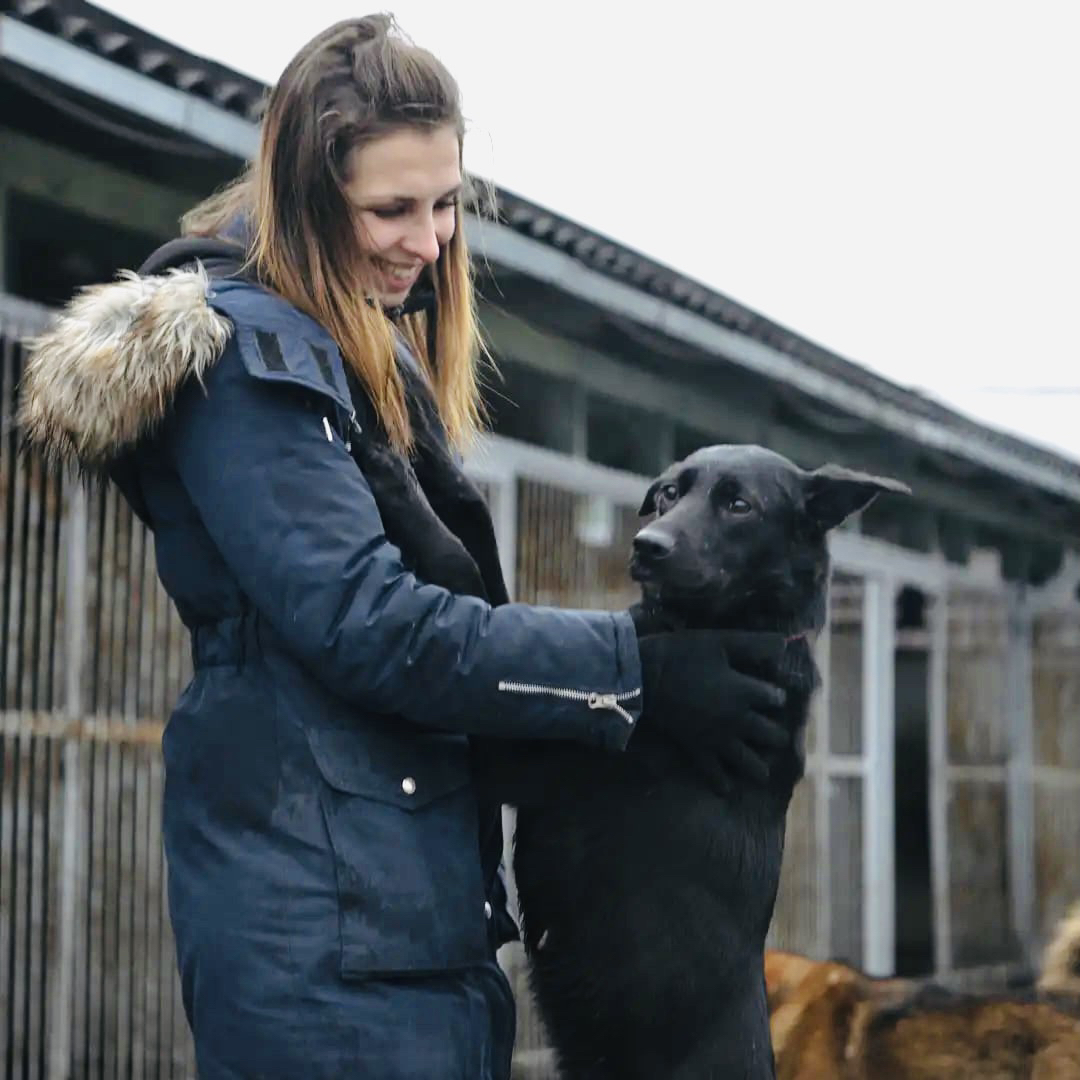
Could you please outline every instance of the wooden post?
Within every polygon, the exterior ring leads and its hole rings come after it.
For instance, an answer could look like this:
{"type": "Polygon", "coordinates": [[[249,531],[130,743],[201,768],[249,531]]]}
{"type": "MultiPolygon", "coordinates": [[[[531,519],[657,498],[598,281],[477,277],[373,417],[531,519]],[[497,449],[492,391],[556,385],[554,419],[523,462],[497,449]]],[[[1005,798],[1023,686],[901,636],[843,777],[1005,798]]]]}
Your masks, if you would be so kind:
{"type": "Polygon", "coordinates": [[[69,730],[64,741],[62,765],[63,773],[62,840],[59,869],[59,899],[56,941],[50,973],[48,1080],[68,1080],[70,1071],[72,1024],[72,992],[75,963],[75,930],[80,827],[81,781],[80,743],[76,726],[82,711],[82,671],[85,648],[88,503],[86,487],[76,476],[66,479],[69,486],[68,516],[65,523],[66,585],[64,601],[65,635],[65,712],[69,730]]]}

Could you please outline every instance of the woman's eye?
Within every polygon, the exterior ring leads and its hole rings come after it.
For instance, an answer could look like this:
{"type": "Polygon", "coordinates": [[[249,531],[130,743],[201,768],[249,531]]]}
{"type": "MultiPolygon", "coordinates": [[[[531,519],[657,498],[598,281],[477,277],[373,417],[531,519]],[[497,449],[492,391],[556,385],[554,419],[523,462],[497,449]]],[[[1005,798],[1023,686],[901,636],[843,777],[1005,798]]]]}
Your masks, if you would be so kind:
{"type": "Polygon", "coordinates": [[[732,513],[739,514],[746,514],[751,512],[752,508],[748,501],[739,497],[733,497],[728,504],[728,508],[732,513]]]}
{"type": "MultiPolygon", "coordinates": [[[[370,208],[370,212],[382,220],[392,220],[400,218],[408,212],[406,207],[400,206],[370,208]]],[[[456,199],[434,204],[434,212],[439,213],[453,212],[456,208],[456,199]]]]}

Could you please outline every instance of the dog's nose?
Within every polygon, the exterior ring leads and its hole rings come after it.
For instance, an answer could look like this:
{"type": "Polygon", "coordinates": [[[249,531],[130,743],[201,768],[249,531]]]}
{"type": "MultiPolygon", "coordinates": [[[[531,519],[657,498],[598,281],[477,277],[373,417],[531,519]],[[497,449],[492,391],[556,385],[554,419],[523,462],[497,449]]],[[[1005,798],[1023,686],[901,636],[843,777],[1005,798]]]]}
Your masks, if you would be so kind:
{"type": "Polygon", "coordinates": [[[670,555],[674,547],[674,539],[666,532],[647,526],[635,536],[632,543],[635,555],[642,559],[653,561],[662,559],[670,555]]]}

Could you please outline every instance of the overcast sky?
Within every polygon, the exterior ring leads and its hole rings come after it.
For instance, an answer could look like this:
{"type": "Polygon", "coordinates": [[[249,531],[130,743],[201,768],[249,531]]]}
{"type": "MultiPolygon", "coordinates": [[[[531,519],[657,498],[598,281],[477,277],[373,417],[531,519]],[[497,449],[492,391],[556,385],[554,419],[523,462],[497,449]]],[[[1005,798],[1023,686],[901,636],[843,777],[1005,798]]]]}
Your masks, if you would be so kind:
{"type": "MultiPolygon", "coordinates": [[[[388,6],[411,37],[440,55],[460,81],[470,124],[465,164],[496,182],[670,265],[897,382],[929,393],[984,421],[1080,459],[1080,347],[1076,325],[1080,274],[1080,7],[1078,0],[712,0],[670,0],[662,4],[552,0],[528,4],[502,0],[401,0],[388,6]]],[[[301,43],[332,22],[369,9],[343,0],[309,0],[272,9],[264,0],[109,0],[100,5],[190,50],[272,82],[301,43]]]]}

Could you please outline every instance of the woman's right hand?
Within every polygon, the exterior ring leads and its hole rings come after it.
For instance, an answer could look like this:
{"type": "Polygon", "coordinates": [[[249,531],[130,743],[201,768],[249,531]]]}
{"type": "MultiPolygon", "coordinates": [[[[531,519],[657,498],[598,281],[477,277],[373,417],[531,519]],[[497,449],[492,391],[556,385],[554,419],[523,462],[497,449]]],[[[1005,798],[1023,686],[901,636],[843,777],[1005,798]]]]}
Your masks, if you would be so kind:
{"type": "Polygon", "coordinates": [[[716,630],[677,630],[640,636],[638,644],[642,667],[643,711],[637,727],[668,737],[682,747],[721,793],[730,787],[729,770],[762,784],[769,777],[768,753],[790,747],[791,735],[783,725],[763,714],[783,706],[787,696],[782,688],[742,673],[741,668],[772,670],[779,663],[788,642],[783,634],[716,630]]]}

